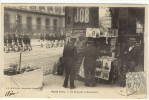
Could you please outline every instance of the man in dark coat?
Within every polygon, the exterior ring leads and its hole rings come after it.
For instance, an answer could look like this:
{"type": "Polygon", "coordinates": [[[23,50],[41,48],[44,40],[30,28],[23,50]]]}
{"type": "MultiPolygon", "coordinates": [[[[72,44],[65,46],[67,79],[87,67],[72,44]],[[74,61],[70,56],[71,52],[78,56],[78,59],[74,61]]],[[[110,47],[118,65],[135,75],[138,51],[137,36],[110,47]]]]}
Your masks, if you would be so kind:
{"type": "Polygon", "coordinates": [[[11,47],[12,42],[12,38],[10,34],[9,33],[7,39],[8,37],[8,43],[11,47]]]}
{"type": "Polygon", "coordinates": [[[46,34],[45,38],[46,42],[47,40],[48,42],[49,34],[46,34]]]}
{"type": "Polygon", "coordinates": [[[21,46],[22,46],[23,39],[21,35],[18,36],[18,41],[21,46]]]}
{"type": "Polygon", "coordinates": [[[65,78],[64,82],[63,87],[67,88],[69,79],[70,76],[70,87],[71,89],[75,88],[74,84],[75,76],[76,67],[77,57],[77,49],[75,45],[74,46],[76,39],[77,38],[71,38],[71,42],[65,45],[63,53],[64,63],[65,74],[65,78]]]}
{"type": "Polygon", "coordinates": [[[39,40],[44,41],[44,37],[41,33],[40,38],[41,39],[39,40]]]}
{"type": "Polygon", "coordinates": [[[90,86],[90,77],[91,79],[91,84],[94,88],[95,84],[96,86],[95,81],[95,75],[96,63],[95,62],[98,57],[98,49],[92,44],[94,43],[90,41],[89,43],[88,41],[88,45],[85,49],[84,54],[85,52],[84,57],[85,55],[84,63],[84,67],[85,81],[85,86],[90,86]]]}
{"type": "Polygon", "coordinates": [[[126,46],[125,50],[123,51],[123,55],[122,59],[123,57],[122,61],[121,76],[120,83],[121,81],[120,85],[122,86],[125,86],[126,84],[126,74],[129,72],[134,72],[135,70],[136,63],[135,59],[137,58],[137,53],[136,55],[137,51],[137,47],[135,45],[135,41],[133,40],[128,40],[130,41],[126,41],[128,42],[128,46],[126,46]]]}
{"type": "Polygon", "coordinates": [[[26,37],[27,45],[29,46],[29,50],[32,50],[31,41],[29,36],[27,34],[26,37]]]}
{"type": "Polygon", "coordinates": [[[16,34],[13,34],[12,38],[15,46],[16,44],[17,46],[17,38],[16,34]]]}
{"type": "Polygon", "coordinates": [[[4,37],[4,46],[7,46],[7,42],[8,40],[5,34],[4,37]]]}
{"type": "Polygon", "coordinates": [[[135,45],[135,41],[129,40],[128,42],[128,46],[127,46],[125,51],[124,52],[124,58],[126,58],[122,60],[124,60],[123,63],[123,68],[129,68],[127,69],[131,72],[135,71],[135,62],[137,50],[137,47],[135,45]]]}

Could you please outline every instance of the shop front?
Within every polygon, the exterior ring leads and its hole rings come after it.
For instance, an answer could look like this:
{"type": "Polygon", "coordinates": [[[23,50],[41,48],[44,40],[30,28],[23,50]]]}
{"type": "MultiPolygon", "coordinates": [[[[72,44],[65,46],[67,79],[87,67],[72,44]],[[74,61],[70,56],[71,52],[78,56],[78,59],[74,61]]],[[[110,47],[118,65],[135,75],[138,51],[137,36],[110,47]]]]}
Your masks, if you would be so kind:
{"type": "MultiPolygon", "coordinates": [[[[126,80],[125,76],[127,72],[136,72],[137,70],[136,66],[140,67],[141,62],[143,64],[139,59],[141,56],[139,55],[141,50],[141,44],[144,40],[140,40],[141,42],[137,41],[137,37],[141,38],[137,35],[135,35],[131,33],[138,32],[138,28],[134,25],[136,25],[136,21],[131,15],[131,8],[126,8],[122,9],[116,8],[105,8],[107,9],[106,16],[100,18],[99,12],[100,8],[96,7],[66,7],[65,23],[66,31],[70,34],[70,38],[72,36],[76,38],[76,44],[78,51],[78,56],[77,69],[76,78],[80,77],[80,75],[82,80],[84,77],[84,71],[83,66],[84,56],[83,54],[88,42],[88,41],[92,41],[93,45],[97,48],[98,48],[98,59],[96,59],[96,67],[95,76],[98,82],[108,83],[112,84],[117,83],[121,86],[125,86],[126,81],[120,81],[122,80],[126,80]],[[130,59],[131,58],[132,62],[127,60],[128,55],[130,59]],[[124,71],[125,67],[126,67],[127,71],[124,71]],[[125,12],[123,15],[121,11],[125,12]],[[126,33],[128,34],[124,34],[124,32],[126,33]]],[[[140,69],[137,71],[141,71],[144,69],[140,70],[140,69]]]]}
{"type": "Polygon", "coordinates": [[[100,79],[106,82],[110,82],[110,83],[114,81],[114,76],[116,80],[116,77],[118,73],[117,63],[118,57],[117,59],[118,53],[117,43],[118,39],[118,29],[114,29],[110,28],[109,29],[108,31],[104,31],[99,28],[99,8],[97,7],[65,7],[67,8],[66,11],[65,19],[66,33],[72,34],[69,36],[71,36],[75,37],[77,41],[76,44],[78,51],[78,56],[77,69],[76,78],[80,78],[80,75],[82,80],[84,77],[84,73],[83,66],[84,56],[83,54],[86,47],[88,41],[92,41],[93,45],[95,45],[98,50],[98,58],[95,63],[96,67],[95,76],[99,82],[100,79]]]}

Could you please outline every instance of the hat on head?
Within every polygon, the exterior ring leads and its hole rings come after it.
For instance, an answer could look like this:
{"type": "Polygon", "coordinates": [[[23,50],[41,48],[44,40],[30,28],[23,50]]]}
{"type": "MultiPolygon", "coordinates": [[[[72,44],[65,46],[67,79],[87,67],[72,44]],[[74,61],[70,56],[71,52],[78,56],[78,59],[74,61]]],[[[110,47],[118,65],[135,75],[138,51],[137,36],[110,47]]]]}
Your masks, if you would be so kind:
{"type": "Polygon", "coordinates": [[[76,41],[76,37],[71,37],[70,41],[76,41]]]}

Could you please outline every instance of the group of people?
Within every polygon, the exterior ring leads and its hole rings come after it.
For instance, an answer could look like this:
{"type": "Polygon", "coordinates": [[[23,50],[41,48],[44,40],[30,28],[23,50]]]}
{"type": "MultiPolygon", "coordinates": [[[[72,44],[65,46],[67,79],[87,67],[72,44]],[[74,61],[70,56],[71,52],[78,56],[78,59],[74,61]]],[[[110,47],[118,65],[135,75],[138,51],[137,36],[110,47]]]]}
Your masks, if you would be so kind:
{"type": "Polygon", "coordinates": [[[64,44],[64,42],[65,36],[63,35],[64,36],[52,34],[46,34],[45,37],[41,34],[40,37],[41,47],[43,47],[43,43],[45,40],[46,44],[46,46],[45,44],[46,48],[58,47],[62,47],[64,44]]]}
{"type": "Polygon", "coordinates": [[[17,51],[23,50],[21,51],[30,50],[28,51],[32,50],[31,41],[28,35],[24,34],[19,35],[21,34],[17,35],[19,34],[8,34],[4,36],[4,51],[8,53],[10,51],[19,52],[17,51]]]}
{"type": "MultiPolygon", "coordinates": [[[[69,43],[67,43],[64,47],[63,55],[64,63],[65,77],[63,87],[67,88],[68,86],[68,82],[70,77],[70,89],[74,89],[75,87],[74,83],[76,72],[77,67],[77,63],[78,57],[77,58],[78,53],[77,51],[77,47],[75,46],[76,38],[71,38],[69,43]]],[[[90,86],[94,87],[96,86],[95,81],[95,68],[96,70],[95,62],[98,57],[98,49],[94,46],[92,42],[88,42],[86,47],[83,52],[84,52],[83,56],[85,57],[84,62],[84,69],[85,79],[85,83],[84,85],[89,87],[90,86]]]]}
{"type": "MultiPolygon", "coordinates": [[[[123,48],[121,48],[122,50],[120,55],[118,59],[121,59],[121,63],[120,70],[121,75],[117,77],[120,77],[121,86],[125,86],[126,82],[126,74],[129,72],[134,72],[136,71],[136,67],[140,62],[143,63],[142,59],[143,59],[142,51],[144,50],[140,49],[144,47],[140,47],[136,46],[136,43],[137,41],[128,40],[127,43],[127,45],[123,48]]],[[[64,61],[63,59],[64,64],[65,76],[63,87],[67,88],[68,86],[68,82],[70,78],[70,87],[71,89],[75,88],[74,79],[75,81],[76,75],[77,63],[79,59],[79,54],[78,49],[75,44],[76,40],[76,38],[71,38],[69,43],[68,43],[64,46],[63,57],[64,61]]],[[[96,61],[100,55],[99,55],[97,47],[96,47],[92,41],[88,41],[86,46],[82,51],[81,53],[84,58],[83,64],[85,80],[85,84],[84,85],[88,87],[90,86],[95,87],[96,85],[95,79],[96,61]]],[[[106,70],[108,70],[107,68],[105,67],[106,70]]]]}

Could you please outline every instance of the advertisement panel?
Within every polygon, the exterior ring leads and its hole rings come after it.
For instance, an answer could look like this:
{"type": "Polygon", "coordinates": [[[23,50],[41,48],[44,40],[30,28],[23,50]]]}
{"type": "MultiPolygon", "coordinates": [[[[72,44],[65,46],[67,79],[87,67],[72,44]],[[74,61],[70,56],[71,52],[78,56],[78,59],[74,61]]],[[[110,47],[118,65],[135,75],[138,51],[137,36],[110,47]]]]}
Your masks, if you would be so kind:
{"type": "Polygon", "coordinates": [[[97,28],[98,26],[98,18],[99,14],[98,16],[99,8],[97,7],[67,7],[66,6],[67,10],[65,10],[65,15],[66,13],[65,17],[66,25],[65,24],[66,28],[72,28],[74,30],[79,29],[86,30],[86,28],[97,28]]]}

